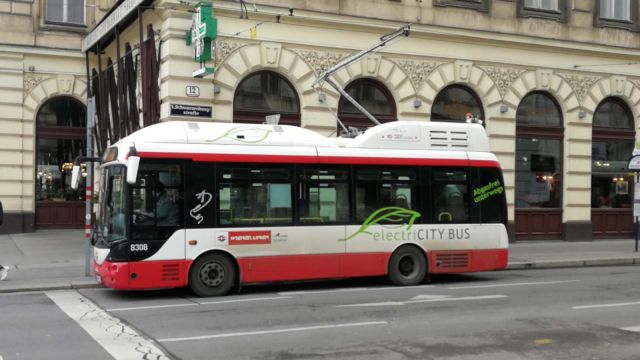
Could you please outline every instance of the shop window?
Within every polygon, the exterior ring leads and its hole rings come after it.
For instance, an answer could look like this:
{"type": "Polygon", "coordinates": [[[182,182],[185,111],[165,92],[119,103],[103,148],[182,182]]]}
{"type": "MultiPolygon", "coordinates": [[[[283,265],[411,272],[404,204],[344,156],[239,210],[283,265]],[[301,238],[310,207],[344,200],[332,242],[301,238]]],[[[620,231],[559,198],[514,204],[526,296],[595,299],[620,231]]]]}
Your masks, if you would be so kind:
{"type": "Polygon", "coordinates": [[[595,27],[612,27],[633,30],[637,28],[638,0],[598,0],[594,22],[595,27]]]}
{"type": "MultiPolygon", "coordinates": [[[[351,82],[345,89],[346,93],[355,100],[379,121],[383,123],[397,120],[395,100],[389,91],[384,85],[377,81],[372,79],[361,79],[351,82]]],[[[344,125],[348,127],[366,128],[376,125],[361,112],[350,102],[342,96],[339,101],[338,116],[344,125]]]]}
{"type": "MultiPolygon", "coordinates": [[[[84,177],[87,172],[82,172],[81,185],[77,190],[73,190],[70,186],[73,161],[78,156],[84,155],[86,151],[86,111],[84,105],[74,99],[66,97],[57,97],[42,105],[38,113],[36,123],[36,200],[41,201],[84,201],[84,177]]],[[[83,170],[87,169],[83,165],[83,170]]]]}
{"type": "Polygon", "coordinates": [[[451,85],[442,90],[436,97],[432,107],[431,116],[431,121],[458,122],[465,122],[467,113],[472,113],[476,118],[484,120],[484,114],[482,104],[476,93],[464,86],[458,85],[451,85]]]}
{"type": "Polygon", "coordinates": [[[563,21],[563,22],[567,20],[567,13],[566,0],[518,0],[518,16],[523,17],[539,18],[563,21]]]}
{"type": "Polygon", "coordinates": [[[279,124],[300,126],[300,106],[298,96],[293,86],[283,76],[271,71],[262,71],[251,74],[247,77],[238,85],[234,98],[234,122],[261,124],[265,122],[265,116],[271,115],[280,114],[280,119],[279,124]]]}
{"type": "Polygon", "coordinates": [[[86,23],[86,7],[85,0],[47,0],[46,5],[46,22],[69,25],[80,25],[84,26],[86,23]]]}
{"type": "Polygon", "coordinates": [[[434,5],[437,6],[446,6],[472,9],[480,11],[489,11],[489,0],[435,0],[434,5]]]}
{"type": "Polygon", "coordinates": [[[628,161],[632,154],[634,147],[635,132],[633,126],[633,117],[629,108],[621,99],[611,97],[604,100],[598,107],[594,115],[593,126],[592,161],[592,194],[591,198],[592,208],[630,208],[632,204],[633,184],[633,176],[629,175],[627,168],[628,161]]]}
{"type": "Polygon", "coordinates": [[[516,114],[516,182],[515,186],[516,208],[562,208],[561,196],[562,166],[562,140],[563,134],[561,110],[553,98],[546,93],[540,92],[532,92],[521,101],[516,114]]]}

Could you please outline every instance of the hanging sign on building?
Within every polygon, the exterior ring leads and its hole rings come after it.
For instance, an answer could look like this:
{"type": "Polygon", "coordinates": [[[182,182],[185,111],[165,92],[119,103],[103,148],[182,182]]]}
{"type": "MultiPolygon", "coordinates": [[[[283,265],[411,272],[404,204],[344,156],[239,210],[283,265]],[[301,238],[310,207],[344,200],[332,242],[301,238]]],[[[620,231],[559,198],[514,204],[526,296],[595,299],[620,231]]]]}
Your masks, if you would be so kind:
{"type": "Polygon", "coordinates": [[[82,52],[85,52],[96,44],[101,39],[115,27],[126,17],[139,7],[145,0],[125,0],[120,4],[86,36],[82,41],[82,52]]]}
{"type": "Polygon", "coordinates": [[[212,107],[210,106],[189,105],[185,104],[170,104],[170,115],[181,116],[197,117],[206,118],[212,118],[212,107]]]}
{"type": "Polygon", "coordinates": [[[186,44],[193,47],[193,59],[200,64],[201,68],[193,72],[192,77],[203,77],[214,73],[214,68],[206,65],[206,63],[212,61],[215,57],[215,40],[217,36],[217,20],[213,15],[212,3],[200,2],[197,6],[192,18],[192,26],[186,35],[186,44]]]}

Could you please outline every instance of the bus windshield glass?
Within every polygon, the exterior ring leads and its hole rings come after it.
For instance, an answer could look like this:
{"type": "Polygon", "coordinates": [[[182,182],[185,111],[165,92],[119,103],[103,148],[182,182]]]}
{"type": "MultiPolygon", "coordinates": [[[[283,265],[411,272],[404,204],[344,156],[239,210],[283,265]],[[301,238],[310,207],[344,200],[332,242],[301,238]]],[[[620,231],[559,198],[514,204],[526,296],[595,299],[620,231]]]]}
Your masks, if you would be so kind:
{"type": "Polygon", "coordinates": [[[126,238],[125,197],[124,189],[125,177],[125,166],[116,165],[104,168],[102,172],[102,180],[100,192],[100,206],[97,218],[98,224],[98,231],[106,243],[126,238]]]}

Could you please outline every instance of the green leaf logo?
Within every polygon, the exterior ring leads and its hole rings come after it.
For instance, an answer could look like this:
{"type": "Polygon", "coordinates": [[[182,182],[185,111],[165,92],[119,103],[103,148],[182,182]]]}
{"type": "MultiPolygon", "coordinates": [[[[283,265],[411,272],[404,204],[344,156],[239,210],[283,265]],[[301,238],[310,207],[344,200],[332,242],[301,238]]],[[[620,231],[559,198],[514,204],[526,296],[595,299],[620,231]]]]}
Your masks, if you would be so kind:
{"type": "Polygon", "coordinates": [[[338,239],[338,241],[346,241],[351,239],[362,233],[371,234],[371,232],[366,231],[370,226],[375,225],[382,221],[389,222],[396,226],[392,226],[397,228],[406,225],[406,230],[410,230],[417,218],[421,216],[419,212],[412,210],[399,207],[386,207],[377,210],[368,217],[357,231],[348,237],[343,239],[338,239]]]}
{"type": "Polygon", "coordinates": [[[219,137],[214,139],[206,140],[206,142],[215,142],[223,138],[226,138],[240,142],[247,143],[258,143],[266,139],[270,134],[273,130],[261,128],[235,127],[229,130],[219,137]]]}

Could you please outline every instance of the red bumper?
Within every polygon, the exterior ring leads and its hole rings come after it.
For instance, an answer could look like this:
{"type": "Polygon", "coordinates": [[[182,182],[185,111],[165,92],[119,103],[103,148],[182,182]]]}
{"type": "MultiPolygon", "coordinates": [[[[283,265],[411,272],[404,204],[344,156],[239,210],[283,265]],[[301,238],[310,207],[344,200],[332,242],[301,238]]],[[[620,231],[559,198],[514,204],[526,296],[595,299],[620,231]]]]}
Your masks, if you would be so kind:
{"type": "Polygon", "coordinates": [[[106,261],[100,265],[94,262],[94,269],[102,284],[108,287],[119,290],[150,289],[182,287],[187,285],[188,281],[188,271],[191,261],[179,260],[167,260],[165,261],[116,262],[118,263],[106,261]]]}

